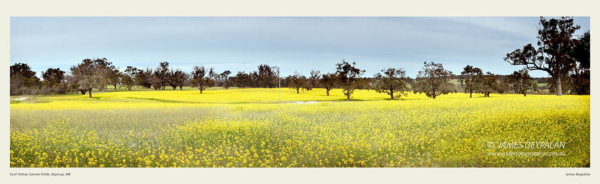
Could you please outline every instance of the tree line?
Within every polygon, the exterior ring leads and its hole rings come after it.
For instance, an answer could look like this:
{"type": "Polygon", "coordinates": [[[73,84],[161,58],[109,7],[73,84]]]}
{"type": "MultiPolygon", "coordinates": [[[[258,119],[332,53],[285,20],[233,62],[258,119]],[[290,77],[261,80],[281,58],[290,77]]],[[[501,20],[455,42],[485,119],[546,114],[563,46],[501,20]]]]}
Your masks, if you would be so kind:
{"type": "Polygon", "coordinates": [[[506,55],[503,59],[512,65],[522,65],[526,67],[506,76],[499,75],[488,72],[484,73],[480,68],[467,65],[458,76],[447,70],[440,63],[426,62],[415,79],[406,76],[405,71],[401,68],[385,68],[371,78],[363,77],[365,70],[358,69],[355,62],[349,63],[344,60],[336,65],[335,72],[322,74],[317,70],[312,70],[308,77],[297,72],[286,77],[279,77],[279,67],[262,64],[258,66],[256,71],[247,72],[241,71],[234,75],[228,70],[217,72],[214,67],[194,66],[190,73],[177,69],[169,68],[169,62],[161,62],[157,67],[138,68],[131,66],[122,71],[105,58],[85,59],[80,63],[70,68],[70,76],[58,68],[49,68],[41,73],[43,80],[39,79],[27,64],[17,63],[10,67],[10,95],[30,94],[51,94],[80,93],[91,98],[93,89],[106,91],[108,86],[113,86],[115,90],[119,86],[131,90],[136,86],[158,90],[165,90],[169,87],[182,90],[183,86],[197,87],[201,95],[207,87],[222,87],[226,89],[231,87],[246,88],[274,88],[280,86],[293,89],[297,92],[323,87],[328,95],[333,88],[340,88],[349,101],[355,89],[368,89],[389,95],[391,99],[407,96],[409,92],[422,93],[434,99],[438,96],[458,91],[456,86],[449,81],[457,78],[460,82],[460,86],[466,94],[481,93],[486,97],[495,92],[502,94],[510,92],[526,95],[538,90],[538,83],[527,73],[532,70],[540,70],[548,72],[550,77],[546,83],[549,90],[561,97],[563,88],[574,94],[590,94],[590,35],[589,31],[576,38],[572,35],[580,26],[574,26],[571,16],[547,20],[541,16],[538,32],[538,49],[529,44],[506,55]]]}

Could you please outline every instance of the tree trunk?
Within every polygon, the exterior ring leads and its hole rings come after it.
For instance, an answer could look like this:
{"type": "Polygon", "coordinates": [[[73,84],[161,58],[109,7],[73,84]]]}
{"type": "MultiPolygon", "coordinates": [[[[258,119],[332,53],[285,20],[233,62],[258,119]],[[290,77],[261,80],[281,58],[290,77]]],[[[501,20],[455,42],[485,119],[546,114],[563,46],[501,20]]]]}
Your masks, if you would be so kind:
{"type": "Polygon", "coordinates": [[[433,91],[432,95],[433,99],[436,99],[436,95],[435,90],[431,90],[433,91]]]}
{"type": "Polygon", "coordinates": [[[331,89],[326,89],[327,96],[329,96],[329,90],[331,89]]]}
{"type": "Polygon", "coordinates": [[[114,87],[115,92],[116,91],[117,85],[115,83],[114,87]]]}
{"type": "Polygon", "coordinates": [[[347,101],[350,101],[350,91],[348,86],[347,91],[347,96],[346,94],[347,98],[347,101]]]}
{"type": "Polygon", "coordinates": [[[526,93],[524,93],[524,97],[526,97],[526,93]]]}
{"type": "Polygon", "coordinates": [[[182,90],[182,86],[179,86],[180,90],[182,90]]]}
{"type": "Polygon", "coordinates": [[[92,90],[94,89],[90,88],[89,91],[89,97],[92,98],[92,90]]]}
{"type": "Polygon", "coordinates": [[[296,88],[297,92],[298,95],[299,93],[299,88],[296,88]]]}
{"type": "Polygon", "coordinates": [[[557,77],[557,96],[562,96],[562,92],[561,79],[560,74],[558,74],[557,77]]]}
{"type": "Polygon", "coordinates": [[[472,93],[473,93],[471,89],[470,91],[470,98],[472,98],[472,93]]]}
{"type": "Polygon", "coordinates": [[[176,90],[177,87],[175,86],[173,86],[173,90],[176,90]]]}
{"type": "Polygon", "coordinates": [[[390,95],[392,100],[394,100],[394,99],[393,92],[394,94],[393,90],[390,90],[390,95]]]}
{"type": "Polygon", "coordinates": [[[202,90],[203,92],[202,87],[200,87],[199,90],[200,90],[200,94],[202,94],[202,90]]]}

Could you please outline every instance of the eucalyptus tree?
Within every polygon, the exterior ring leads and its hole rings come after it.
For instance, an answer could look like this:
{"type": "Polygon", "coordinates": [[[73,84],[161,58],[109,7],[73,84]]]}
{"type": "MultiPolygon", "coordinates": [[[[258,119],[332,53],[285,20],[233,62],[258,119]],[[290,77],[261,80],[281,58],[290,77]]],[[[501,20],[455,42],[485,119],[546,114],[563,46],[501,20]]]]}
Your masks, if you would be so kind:
{"type": "Polygon", "coordinates": [[[209,87],[213,85],[214,81],[209,75],[208,77],[206,69],[204,66],[194,66],[191,75],[190,83],[191,87],[196,87],[200,90],[200,94],[202,94],[204,89],[205,90],[207,86],[209,87]]]}
{"type": "Polygon", "coordinates": [[[138,69],[135,67],[131,66],[127,66],[127,67],[121,75],[121,83],[126,86],[127,90],[130,91],[131,91],[132,87],[136,84],[135,80],[138,73],[138,69]]]}
{"type": "Polygon", "coordinates": [[[327,96],[329,96],[329,93],[331,89],[335,88],[335,86],[339,83],[338,76],[334,73],[326,73],[328,74],[323,74],[321,78],[320,83],[326,90],[327,96]]]}
{"type": "Polygon", "coordinates": [[[577,40],[573,38],[575,31],[580,29],[580,25],[574,25],[574,21],[572,17],[563,17],[560,19],[553,19],[548,20],[541,16],[539,24],[541,26],[538,30],[537,43],[537,49],[531,44],[525,45],[522,49],[518,49],[512,52],[507,54],[504,60],[512,65],[524,65],[529,70],[540,70],[548,73],[556,84],[556,88],[557,96],[562,96],[562,82],[567,76],[574,66],[575,60],[575,49],[577,40]]]}
{"type": "Polygon", "coordinates": [[[320,71],[318,70],[311,70],[310,75],[307,80],[310,85],[310,88],[307,90],[312,90],[312,88],[315,88],[319,86],[319,82],[321,77],[320,71]]]}
{"type": "Polygon", "coordinates": [[[431,62],[430,63],[424,62],[424,66],[418,74],[413,87],[413,92],[421,94],[421,93],[425,93],[427,97],[431,98],[436,99],[436,97],[441,95],[450,93],[455,92],[454,85],[450,82],[454,77],[452,72],[444,69],[442,63],[438,64],[431,62]]]}
{"type": "Polygon", "coordinates": [[[513,74],[509,75],[510,81],[512,84],[514,88],[515,93],[519,94],[523,94],[525,96],[527,95],[528,91],[537,91],[537,84],[529,74],[527,69],[521,69],[523,70],[515,71],[513,74]]]}
{"type": "Polygon", "coordinates": [[[483,77],[482,83],[479,85],[481,86],[480,89],[482,93],[483,93],[485,97],[490,97],[490,93],[497,91],[498,87],[498,81],[497,83],[498,78],[496,75],[490,72],[487,72],[483,77]]]}
{"type": "Polygon", "coordinates": [[[98,58],[96,59],[85,59],[80,63],[76,66],[72,66],[70,69],[72,74],[77,82],[79,90],[83,93],[81,94],[84,95],[86,90],[89,94],[89,97],[92,98],[92,92],[93,88],[102,89],[106,88],[108,71],[113,64],[105,58],[98,58]]]}
{"type": "Polygon", "coordinates": [[[484,79],[483,73],[481,69],[473,66],[467,65],[463,70],[461,73],[460,80],[461,86],[463,86],[466,94],[468,92],[471,98],[472,98],[473,91],[474,92],[480,91],[481,84],[483,83],[484,79]]]}
{"type": "Polygon", "coordinates": [[[355,89],[359,88],[363,85],[360,77],[364,74],[365,70],[361,70],[357,68],[356,67],[356,61],[351,64],[350,64],[344,60],[342,61],[344,62],[336,64],[337,68],[336,74],[337,74],[339,83],[342,88],[344,94],[347,98],[347,101],[350,101],[351,96],[353,93],[355,89]]]}
{"type": "Polygon", "coordinates": [[[404,74],[406,73],[401,68],[397,69],[393,68],[389,68],[380,71],[383,72],[375,74],[374,78],[376,79],[374,87],[375,91],[379,93],[387,93],[394,101],[395,97],[399,99],[402,95],[407,96],[410,89],[408,81],[408,77],[404,74]]]}
{"type": "Polygon", "coordinates": [[[220,73],[220,75],[223,80],[223,87],[224,89],[228,89],[230,84],[228,83],[230,83],[229,78],[230,73],[231,75],[231,71],[227,70],[223,71],[225,72],[220,73]]]}
{"type": "Polygon", "coordinates": [[[295,89],[297,92],[298,95],[300,90],[301,89],[305,88],[308,82],[307,81],[306,77],[297,72],[295,72],[294,75],[291,75],[286,78],[288,85],[289,88],[291,89],[295,89]]]}

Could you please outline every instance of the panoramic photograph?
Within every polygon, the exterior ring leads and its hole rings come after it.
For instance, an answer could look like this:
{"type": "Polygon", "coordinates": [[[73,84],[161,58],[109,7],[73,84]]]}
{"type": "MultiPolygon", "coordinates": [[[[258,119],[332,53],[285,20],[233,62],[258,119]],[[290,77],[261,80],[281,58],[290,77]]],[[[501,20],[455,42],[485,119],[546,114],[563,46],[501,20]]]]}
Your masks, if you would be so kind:
{"type": "Polygon", "coordinates": [[[590,168],[590,17],[567,16],[493,17],[20,17],[10,17],[10,168],[367,168],[590,168]]]}

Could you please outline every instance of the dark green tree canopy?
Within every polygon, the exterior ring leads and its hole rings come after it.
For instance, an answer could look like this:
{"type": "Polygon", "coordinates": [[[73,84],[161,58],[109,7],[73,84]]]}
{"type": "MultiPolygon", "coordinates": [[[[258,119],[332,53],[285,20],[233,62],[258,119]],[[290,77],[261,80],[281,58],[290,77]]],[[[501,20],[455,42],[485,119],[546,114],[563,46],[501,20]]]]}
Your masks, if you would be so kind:
{"type": "Polygon", "coordinates": [[[11,66],[10,67],[10,76],[12,76],[18,74],[25,78],[31,78],[35,77],[36,73],[37,72],[32,71],[28,64],[22,63],[16,63],[11,66]]]}
{"type": "Polygon", "coordinates": [[[61,83],[64,78],[65,71],[60,70],[60,68],[49,68],[44,72],[43,70],[42,74],[42,78],[47,82],[49,86],[53,86],[56,84],[61,83]]]}

